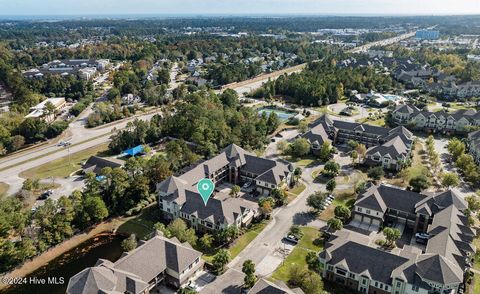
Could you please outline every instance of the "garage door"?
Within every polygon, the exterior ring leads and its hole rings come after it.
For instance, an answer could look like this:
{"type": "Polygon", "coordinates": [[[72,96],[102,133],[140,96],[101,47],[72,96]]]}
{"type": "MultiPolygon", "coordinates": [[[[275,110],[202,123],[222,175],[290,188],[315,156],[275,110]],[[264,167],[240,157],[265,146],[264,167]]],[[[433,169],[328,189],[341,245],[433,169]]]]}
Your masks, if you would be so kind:
{"type": "Polygon", "coordinates": [[[379,226],[380,226],[380,220],[376,219],[373,219],[372,221],[372,225],[379,226]]]}
{"type": "Polygon", "coordinates": [[[358,214],[355,214],[354,217],[354,219],[359,221],[360,223],[362,220],[362,216],[358,214]]]}

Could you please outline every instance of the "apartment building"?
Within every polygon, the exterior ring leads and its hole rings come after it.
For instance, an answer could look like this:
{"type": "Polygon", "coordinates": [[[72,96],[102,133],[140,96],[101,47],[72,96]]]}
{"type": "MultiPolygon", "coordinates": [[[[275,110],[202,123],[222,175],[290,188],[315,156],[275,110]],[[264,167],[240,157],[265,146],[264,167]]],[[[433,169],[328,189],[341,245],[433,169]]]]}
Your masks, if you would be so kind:
{"type": "Polygon", "coordinates": [[[203,268],[204,263],[201,258],[202,253],[193,249],[190,244],[179,242],[176,238],[168,239],[163,236],[159,231],[158,234],[148,241],[143,241],[137,248],[130,252],[124,254],[120,259],[115,262],[99,259],[95,266],[87,268],[70,278],[67,288],[66,294],[103,293],[133,293],[137,294],[148,293],[159,284],[167,284],[177,288],[185,284],[193,276],[203,268]]]}
{"type": "Polygon", "coordinates": [[[201,163],[179,176],[172,176],[157,184],[157,192],[159,196],[160,208],[167,219],[182,218],[194,228],[201,231],[221,230],[231,225],[239,227],[248,225],[258,213],[258,203],[241,198],[236,198],[216,190],[205,205],[196,187],[199,180],[203,178],[211,179],[217,186],[223,183],[240,184],[249,182],[251,188],[261,195],[268,195],[271,190],[288,186],[292,184],[293,179],[292,175],[293,167],[278,161],[266,159],[258,157],[233,144],[226,148],[218,155],[201,163]]]}
{"type": "Polygon", "coordinates": [[[333,144],[345,144],[352,139],[368,147],[364,163],[368,165],[380,165],[387,169],[398,170],[402,167],[402,165],[410,156],[413,139],[412,133],[402,126],[392,129],[376,126],[345,121],[334,120],[328,115],[324,115],[312,124],[309,130],[303,135],[311,144],[312,153],[318,154],[324,142],[329,142],[333,144]]]}
{"type": "Polygon", "coordinates": [[[444,111],[436,112],[424,111],[419,109],[413,105],[400,105],[395,108],[392,113],[392,116],[395,122],[400,125],[405,125],[413,129],[436,133],[437,132],[454,134],[452,133],[464,133],[468,132],[470,126],[480,126],[480,114],[474,110],[460,110],[449,113],[444,111]]]}
{"type": "Polygon", "coordinates": [[[328,241],[324,250],[318,255],[323,268],[323,277],[360,293],[381,294],[385,293],[400,294],[450,294],[457,293],[463,286],[465,274],[470,268],[475,248],[471,243],[475,237],[475,232],[469,227],[467,218],[462,211],[466,207],[464,201],[452,191],[429,194],[420,194],[393,187],[381,186],[373,186],[361,196],[355,204],[353,221],[343,229],[335,233],[328,241]],[[428,233],[429,237],[426,247],[420,248],[409,242],[401,248],[386,250],[375,243],[371,236],[363,232],[362,228],[378,229],[381,223],[393,220],[406,226],[413,226],[415,231],[428,233]],[[380,224],[372,225],[374,220],[379,220],[380,224]]]}
{"type": "Polygon", "coordinates": [[[23,71],[23,75],[28,78],[35,78],[39,79],[43,78],[47,75],[56,75],[63,76],[76,75],[83,79],[87,80],[92,79],[95,75],[97,71],[105,71],[110,65],[110,61],[102,59],[66,59],[64,60],[55,60],[51,62],[43,64],[41,67],[31,69],[24,72],[23,71]]]}
{"type": "Polygon", "coordinates": [[[57,113],[66,106],[66,100],[62,96],[58,98],[48,98],[36,105],[30,108],[30,113],[24,118],[35,118],[42,119],[48,122],[52,122],[55,118],[57,113]],[[53,105],[54,111],[50,113],[48,109],[47,104],[53,105]]]}
{"type": "Polygon", "coordinates": [[[477,164],[480,164],[480,130],[478,130],[468,134],[466,142],[466,146],[469,152],[472,156],[477,164]]]}

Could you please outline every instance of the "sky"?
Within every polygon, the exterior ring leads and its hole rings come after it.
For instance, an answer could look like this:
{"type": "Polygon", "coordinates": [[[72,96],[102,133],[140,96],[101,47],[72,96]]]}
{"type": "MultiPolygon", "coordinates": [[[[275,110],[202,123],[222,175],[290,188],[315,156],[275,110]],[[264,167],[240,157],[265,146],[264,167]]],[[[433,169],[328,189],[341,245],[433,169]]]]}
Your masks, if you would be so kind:
{"type": "Polygon", "coordinates": [[[307,14],[330,15],[432,15],[459,14],[480,14],[480,0],[0,0],[0,15],[125,15],[129,14],[190,15],[205,15],[214,14],[218,15],[279,14],[307,14]]]}

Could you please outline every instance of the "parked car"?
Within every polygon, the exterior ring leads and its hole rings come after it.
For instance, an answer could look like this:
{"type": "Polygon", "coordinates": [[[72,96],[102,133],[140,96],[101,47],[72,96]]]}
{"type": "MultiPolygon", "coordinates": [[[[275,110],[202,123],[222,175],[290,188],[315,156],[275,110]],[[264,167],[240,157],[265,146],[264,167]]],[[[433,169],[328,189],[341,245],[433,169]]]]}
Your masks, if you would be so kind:
{"type": "Polygon", "coordinates": [[[45,200],[53,194],[53,191],[52,190],[48,190],[44,192],[38,197],[38,200],[45,200]]]}
{"type": "Polygon", "coordinates": [[[295,244],[298,244],[299,240],[296,236],[289,234],[287,234],[284,238],[284,240],[288,241],[295,244]]]}
{"type": "Polygon", "coordinates": [[[249,182],[244,183],[243,188],[245,189],[251,186],[252,182],[251,181],[247,181],[249,182]]]}
{"type": "Polygon", "coordinates": [[[416,233],[415,236],[416,237],[416,241],[417,243],[426,245],[428,243],[429,235],[430,234],[422,233],[416,233]]]}

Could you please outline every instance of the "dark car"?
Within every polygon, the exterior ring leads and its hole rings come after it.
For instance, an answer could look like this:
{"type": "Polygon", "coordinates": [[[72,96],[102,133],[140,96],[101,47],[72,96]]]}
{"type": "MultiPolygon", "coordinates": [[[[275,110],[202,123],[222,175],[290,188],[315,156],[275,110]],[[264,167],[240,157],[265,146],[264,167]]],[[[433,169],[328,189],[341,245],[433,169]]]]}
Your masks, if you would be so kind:
{"type": "Polygon", "coordinates": [[[54,191],[49,190],[44,192],[36,199],[41,200],[45,200],[54,193],[52,192],[54,191]]]}

